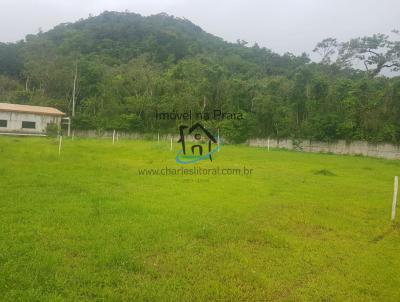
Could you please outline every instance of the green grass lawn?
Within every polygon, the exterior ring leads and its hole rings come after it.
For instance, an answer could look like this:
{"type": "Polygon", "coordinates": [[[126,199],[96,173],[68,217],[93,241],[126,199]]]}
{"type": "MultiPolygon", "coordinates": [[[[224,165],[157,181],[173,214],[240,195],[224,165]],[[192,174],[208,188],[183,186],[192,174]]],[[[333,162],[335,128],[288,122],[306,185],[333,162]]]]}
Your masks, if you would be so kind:
{"type": "Polygon", "coordinates": [[[252,176],[138,176],[138,168],[182,167],[176,163],[168,142],[124,141],[112,146],[111,140],[79,139],[65,139],[62,154],[58,157],[58,144],[55,138],[28,138],[0,137],[0,301],[400,301],[400,227],[390,223],[393,177],[400,174],[400,162],[372,158],[291,152],[241,146],[225,146],[212,162],[206,161],[197,164],[202,167],[245,167],[255,169],[252,176]]]}

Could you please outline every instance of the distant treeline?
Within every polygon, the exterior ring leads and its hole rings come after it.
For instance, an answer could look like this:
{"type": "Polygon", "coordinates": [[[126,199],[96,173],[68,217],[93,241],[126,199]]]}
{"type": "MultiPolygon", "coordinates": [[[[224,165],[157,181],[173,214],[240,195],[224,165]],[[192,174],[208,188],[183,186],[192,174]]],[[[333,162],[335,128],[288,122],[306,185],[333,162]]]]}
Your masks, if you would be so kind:
{"type": "Polygon", "coordinates": [[[205,32],[190,21],[162,14],[146,17],[131,13],[106,12],[100,15],[73,23],[61,24],[47,32],[27,36],[25,41],[9,44],[0,44],[0,101],[54,106],[73,116],[73,126],[77,129],[113,129],[138,132],[176,132],[178,120],[162,120],[154,118],[157,112],[211,112],[216,109],[225,112],[240,113],[243,119],[211,120],[205,123],[214,128],[219,127],[230,140],[239,142],[251,137],[301,138],[325,141],[340,139],[400,143],[400,77],[387,78],[379,76],[384,69],[397,70],[400,48],[399,43],[383,35],[354,39],[345,43],[339,43],[334,39],[326,39],[317,45],[315,51],[321,54],[321,63],[312,63],[306,54],[295,56],[290,53],[279,55],[257,45],[249,46],[242,39],[232,44],[205,32]],[[364,63],[366,71],[351,68],[356,61],[364,63]]]}

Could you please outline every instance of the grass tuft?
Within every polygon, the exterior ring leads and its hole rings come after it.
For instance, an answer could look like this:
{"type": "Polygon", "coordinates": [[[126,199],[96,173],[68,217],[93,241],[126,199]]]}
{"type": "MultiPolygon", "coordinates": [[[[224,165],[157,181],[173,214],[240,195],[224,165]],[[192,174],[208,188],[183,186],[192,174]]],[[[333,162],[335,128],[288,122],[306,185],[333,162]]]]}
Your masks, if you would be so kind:
{"type": "Polygon", "coordinates": [[[322,170],[318,170],[313,173],[316,175],[331,176],[335,176],[337,175],[329,170],[325,169],[320,169],[322,170]]]}

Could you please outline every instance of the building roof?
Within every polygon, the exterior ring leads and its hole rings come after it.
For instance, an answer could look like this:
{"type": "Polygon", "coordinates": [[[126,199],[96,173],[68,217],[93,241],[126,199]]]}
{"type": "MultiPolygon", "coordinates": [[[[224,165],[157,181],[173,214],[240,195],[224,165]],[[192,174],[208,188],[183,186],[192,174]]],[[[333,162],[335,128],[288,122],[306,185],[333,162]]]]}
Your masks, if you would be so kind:
{"type": "Polygon", "coordinates": [[[57,109],[50,107],[35,106],[5,103],[0,103],[0,111],[12,112],[16,112],[27,113],[45,115],[60,116],[64,116],[65,114],[57,109]]]}

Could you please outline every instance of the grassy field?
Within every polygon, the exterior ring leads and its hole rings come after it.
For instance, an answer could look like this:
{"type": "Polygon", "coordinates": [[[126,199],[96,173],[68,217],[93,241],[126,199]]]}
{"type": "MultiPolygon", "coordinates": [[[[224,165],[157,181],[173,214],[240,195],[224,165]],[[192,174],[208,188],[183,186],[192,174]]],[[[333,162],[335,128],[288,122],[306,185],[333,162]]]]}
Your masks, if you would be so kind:
{"type": "Polygon", "coordinates": [[[227,175],[209,176],[139,176],[138,169],[149,168],[178,167],[167,142],[160,144],[148,141],[121,141],[113,146],[110,140],[78,139],[66,140],[60,157],[56,139],[0,137],[0,301],[341,301],[400,301],[400,227],[390,223],[393,176],[400,174],[400,162],[371,158],[302,153],[235,146],[225,146],[212,162],[201,161],[199,167],[245,167],[254,169],[252,176],[227,175]]]}

